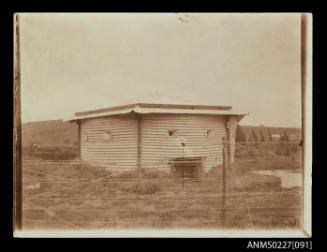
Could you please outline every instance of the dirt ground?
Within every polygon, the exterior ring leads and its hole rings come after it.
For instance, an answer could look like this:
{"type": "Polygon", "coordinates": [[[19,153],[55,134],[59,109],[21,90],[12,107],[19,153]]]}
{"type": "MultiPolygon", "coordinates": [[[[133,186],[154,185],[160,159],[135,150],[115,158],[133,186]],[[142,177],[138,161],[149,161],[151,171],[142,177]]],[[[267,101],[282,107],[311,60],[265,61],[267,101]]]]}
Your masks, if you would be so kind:
{"type": "Polygon", "coordinates": [[[252,171],[261,170],[286,170],[294,172],[300,172],[300,167],[297,163],[283,160],[237,160],[226,171],[225,197],[223,193],[222,167],[216,167],[212,175],[200,181],[190,180],[172,180],[168,173],[154,171],[144,171],[142,180],[138,180],[134,172],[128,172],[117,174],[107,171],[101,167],[95,167],[81,161],[77,158],[73,160],[46,161],[30,154],[23,164],[23,229],[71,229],[144,228],[215,228],[262,229],[300,228],[302,212],[302,192],[301,187],[285,188],[281,186],[281,179],[277,176],[256,174],[252,171]]]}

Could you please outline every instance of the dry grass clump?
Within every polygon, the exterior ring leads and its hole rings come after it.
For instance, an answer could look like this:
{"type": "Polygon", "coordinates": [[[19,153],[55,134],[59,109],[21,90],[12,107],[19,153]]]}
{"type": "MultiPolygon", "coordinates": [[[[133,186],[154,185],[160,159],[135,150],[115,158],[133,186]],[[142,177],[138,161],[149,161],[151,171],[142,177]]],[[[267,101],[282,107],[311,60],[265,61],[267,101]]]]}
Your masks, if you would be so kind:
{"type": "Polygon", "coordinates": [[[149,195],[154,194],[159,191],[160,191],[161,188],[159,184],[154,182],[151,182],[146,181],[142,182],[135,182],[127,183],[121,187],[122,191],[126,191],[126,192],[144,195],[149,195]]]}
{"type": "Polygon", "coordinates": [[[142,172],[142,178],[149,179],[167,179],[171,177],[171,175],[166,171],[162,171],[155,169],[143,169],[142,172]]]}
{"type": "Polygon", "coordinates": [[[128,179],[136,179],[138,178],[137,174],[135,170],[133,170],[129,171],[119,172],[113,175],[112,178],[113,179],[123,179],[121,180],[128,179]]]}
{"type": "Polygon", "coordinates": [[[70,163],[66,165],[62,165],[53,170],[49,170],[49,177],[51,177],[51,175],[56,175],[54,176],[58,177],[73,179],[90,180],[105,177],[110,175],[111,173],[110,171],[106,171],[104,167],[96,166],[94,166],[82,161],[81,161],[77,163],[70,163]]]}
{"type": "Polygon", "coordinates": [[[68,162],[64,164],[49,164],[51,165],[43,164],[30,165],[26,164],[24,167],[24,176],[36,178],[48,179],[51,181],[64,181],[67,179],[76,179],[76,181],[81,180],[86,180],[99,179],[110,176],[112,173],[111,171],[107,171],[104,167],[90,165],[89,163],[81,161],[75,160],[72,162],[68,162]]]}
{"type": "MultiPolygon", "coordinates": [[[[167,172],[154,169],[142,169],[141,172],[141,178],[144,179],[165,179],[170,178],[170,174],[167,172]]],[[[136,170],[131,170],[129,171],[119,172],[111,177],[114,179],[139,179],[138,172],[137,174],[136,170]]]]}

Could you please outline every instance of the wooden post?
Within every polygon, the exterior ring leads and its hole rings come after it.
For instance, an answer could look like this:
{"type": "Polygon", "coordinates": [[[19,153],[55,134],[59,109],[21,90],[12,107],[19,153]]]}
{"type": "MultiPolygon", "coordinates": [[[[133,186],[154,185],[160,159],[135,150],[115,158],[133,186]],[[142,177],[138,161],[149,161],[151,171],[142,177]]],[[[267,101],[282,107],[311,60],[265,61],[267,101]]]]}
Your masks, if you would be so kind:
{"type": "Polygon", "coordinates": [[[225,205],[226,201],[225,197],[226,191],[226,169],[228,165],[228,160],[227,147],[226,140],[227,139],[223,138],[223,162],[222,179],[223,180],[222,187],[222,214],[221,216],[222,220],[222,224],[225,225],[225,205]]]}
{"type": "Polygon", "coordinates": [[[182,186],[184,190],[184,172],[185,166],[187,163],[184,158],[184,152],[185,144],[183,141],[182,145],[182,149],[183,147],[182,152],[183,156],[182,154],[183,159],[181,163],[182,167],[183,167],[182,180],[182,186]]]}
{"type": "Polygon", "coordinates": [[[82,161],[81,149],[82,151],[81,144],[82,144],[81,141],[81,121],[79,120],[77,121],[78,127],[78,138],[79,150],[80,158],[82,161]]]}
{"type": "MultiPolygon", "coordinates": [[[[302,222],[301,224],[304,230],[306,229],[305,220],[306,218],[304,213],[305,205],[305,165],[307,161],[306,151],[309,147],[312,142],[308,139],[308,135],[305,134],[307,127],[312,127],[312,122],[307,125],[308,121],[308,118],[306,118],[306,110],[312,108],[310,105],[307,108],[307,98],[312,97],[312,90],[309,86],[313,84],[309,81],[307,84],[307,78],[310,77],[312,78],[312,64],[312,59],[310,59],[310,30],[308,31],[309,26],[312,21],[308,20],[307,15],[309,14],[302,13],[301,18],[301,80],[302,112],[302,138],[301,142],[302,154],[302,163],[301,167],[302,171],[302,222]],[[307,143],[307,138],[308,140],[308,146],[307,143]]],[[[308,223],[312,223],[309,220],[308,223]]],[[[309,202],[311,200],[308,198],[309,202]]],[[[308,213],[312,211],[310,210],[308,213]]]]}
{"type": "MultiPolygon", "coordinates": [[[[301,84],[302,108],[302,150],[304,154],[305,138],[305,121],[306,105],[305,107],[306,101],[306,82],[307,72],[306,74],[307,68],[306,63],[307,37],[307,33],[306,28],[307,30],[307,25],[306,14],[303,13],[301,16],[301,84]]],[[[302,162],[304,165],[304,155],[302,155],[302,162]]],[[[303,165],[302,168],[303,170],[303,165]]]]}
{"type": "Polygon", "coordinates": [[[22,152],[21,147],[21,108],[20,95],[21,85],[20,62],[20,42],[19,19],[19,15],[16,13],[15,18],[15,52],[14,87],[14,189],[14,231],[22,229],[22,167],[21,156],[22,152]]]}
{"type": "Polygon", "coordinates": [[[138,134],[137,141],[137,174],[139,179],[142,178],[141,157],[142,139],[142,119],[140,115],[137,115],[137,130],[138,134]]]}
{"type": "Polygon", "coordinates": [[[183,164],[182,162],[183,167],[183,171],[182,182],[182,186],[184,190],[184,175],[185,163],[183,164]]]}
{"type": "Polygon", "coordinates": [[[227,166],[229,166],[232,158],[231,143],[231,139],[232,129],[231,131],[232,126],[231,121],[229,116],[227,116],[226,123],[226,148],[227,152],[226,161],[227,166]]]}

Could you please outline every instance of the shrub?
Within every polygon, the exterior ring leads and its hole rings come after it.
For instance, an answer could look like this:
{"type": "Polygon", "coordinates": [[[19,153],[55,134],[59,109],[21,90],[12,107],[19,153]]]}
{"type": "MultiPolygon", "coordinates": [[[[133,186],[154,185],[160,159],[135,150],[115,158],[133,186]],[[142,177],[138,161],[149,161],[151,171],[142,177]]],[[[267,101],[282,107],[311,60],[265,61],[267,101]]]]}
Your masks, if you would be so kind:
{"type": "Polygon", "coordinates": [[[69,162],[66,166],[61,166],[61,169],[52,169],[52,170],[48,172],[49,176],[53,175],[60,176],[64,178],[70,178],[89,179],[93,179],[98,178],[105,177],[111,174],[111,172],[110,171],[106,171],[104,167],[96,166],[91,165],[85,162],[81,162],[77,163],[71,164],[69,162]]]}
{"type": "Polygon", "coordinates": [[[277,151],[276,149],[274,153],[277,155],[282,155],[282,154],[281,150],[277,149],[277,151]]]}
{"type": "Polygon", "coordinates": [[[133,179],[137,178],[137,174],[135,170],[131,170],[131,171],[120,172],[116,175],[113,177],[116,179],[133,179]]]}
{"type": "MultiPolygon", "coordinates": [[[[170,174],[168,172],[162,171],[155,169],[142,169],[141,173],[141,177],[145,179],[155,179],[166,178],[170,178],[170,174]]],[[[118,172],[114,177],[114,178],[119,179],[139,179],[138,174],[136,170],[129,170],[131,171],[118,172]]]]}
{"type": "Polygon", "coordinates": [[[244,142],[246,141],[246,137],[244,132],[240,125],[237,125],[236,130],[236,136],[235,141],[238,142],[244,142]]]}
{"type": "Polygon", "coordinates": [[[252,129],[250,135],[250,139],[251,141],[256,142],[258,141],[258,137],[255,131],[252,129]]]}
{"type": "Polygon", "coordinates": [[[171,175],[167,172],[158,170],[159,169],[142,169],[142,178],[152,179],[169,178],[170,176],[171,175]]]}
{"type": "Polygon", "coordinates": [[[262,131],[259,132],[260,136],[260,140],[261,142],[265,142],[265,137],[262,131]]]}
{"type": "Polygon", "coordinates": [[[267,128],[268,135],[270,143],[271,141],[272,143],[272,134],[270,128],[267,128]]]}
{"type": "Polygon", "coordinates": [[[158,183],[143,181],[145,182],[141,182],[127,183],[124,185],[123,186],[122,190],[125,191],[132,193],[134,193],[144,195],[154,194],[160,190],[160,187],[158,183]]]}

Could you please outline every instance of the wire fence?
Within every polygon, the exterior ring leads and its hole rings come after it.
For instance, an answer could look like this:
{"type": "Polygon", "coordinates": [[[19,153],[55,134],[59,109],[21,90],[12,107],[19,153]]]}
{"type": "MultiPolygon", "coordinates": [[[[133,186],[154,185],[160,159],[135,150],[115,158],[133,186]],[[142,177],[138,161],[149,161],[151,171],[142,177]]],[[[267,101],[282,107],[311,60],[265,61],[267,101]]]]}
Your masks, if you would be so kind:
{"type": "MultiPolygon", "coordinates": [[[[146,170],[142,177],[135,177],[133,172],[121,174],[101,170],[97,167],[87,166],[79,160],[37,160],[30,157],[23,160],[23,228],[53,228],[72,229],[144,227],[158,227],[163,228],[178,227],[247,228],[255,230],[261,228],[298,228],[302,222],[302,203],[303,199],[301,179],[301,149],[295,142],[281,145],[276,144],[236,143],[235,148],[235,159],[233,163],[228,158],[228,142],[225,142],[223,152],[224,156],[223,163],[202,176],[186,177],[183,170],[182,176],[173,175],[168,172],[146,175],[146,170]]],[[[193,163],[188,160],[174,163],[167,161],[159,161],[172,165],[176,164],[188,166],[193,163]]]]}

